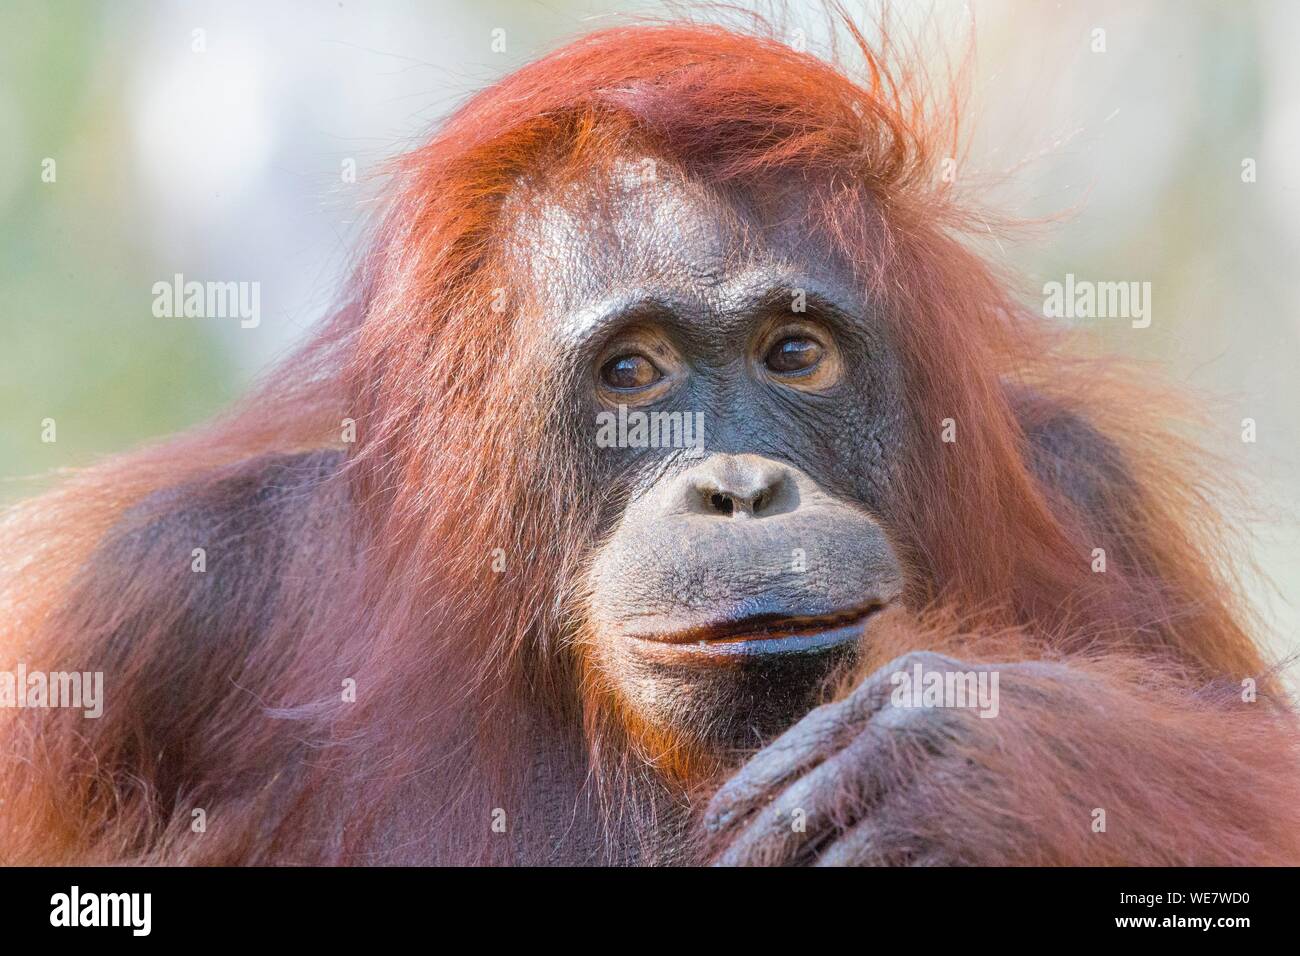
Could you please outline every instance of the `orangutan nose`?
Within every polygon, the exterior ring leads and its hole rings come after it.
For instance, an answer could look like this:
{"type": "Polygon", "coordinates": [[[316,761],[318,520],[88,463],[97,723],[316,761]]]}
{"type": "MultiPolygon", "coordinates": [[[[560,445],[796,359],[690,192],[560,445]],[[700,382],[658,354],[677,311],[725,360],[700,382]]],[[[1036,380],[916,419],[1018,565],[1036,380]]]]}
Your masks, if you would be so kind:
{"type": "Polygon", "coordinates": [[[791,510],[797,502],[796,486],[790,471],[785,465],[760,456],[759,455],[714,455],[706,462],[681,476],[675,498],[687,507],[683,509],[697,513],[729,518],[764,518],[791,510]]]}

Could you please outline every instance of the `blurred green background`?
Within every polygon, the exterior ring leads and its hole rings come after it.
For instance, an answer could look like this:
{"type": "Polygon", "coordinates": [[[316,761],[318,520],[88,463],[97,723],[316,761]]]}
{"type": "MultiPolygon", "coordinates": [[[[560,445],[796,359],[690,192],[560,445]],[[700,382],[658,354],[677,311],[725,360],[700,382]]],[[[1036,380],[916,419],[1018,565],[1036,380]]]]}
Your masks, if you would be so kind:
{"type": "MultiPolygon", "coordinates": [[[[200,421],[222,407],[326,312],[360,240],[382,160],[414,144],[464,95],[570,37],[638,11],[663,14],[662,4],[551,0],[452,2],[7,2],[0,6],[0,504],[40,491],[58,467],[73,466],[200,421]],[[236,319],[158,319],[151,312],[153,283],[179,272],[190,278],[261,282],[261,324],[245,330],[236,319]],[[57,442],[41,441],[44,419],[57,422],[57,442]],[[355,183],[341,174],[354,161],[355,183]]],[[[1299,647],[1300,533],[1296,520],[1300,324],[1295,292],[1300,241],[1300,56],[1300,2],[1053,3],[1036,0],[974,4],[976,55],[968,122],[975,135],[958,177],[990,172],[1001,183],[980,198],[1021,218],[1066,215],[1013,246],[1005,240],[992,251],[1024,276],[1027,300],[1069,271],[1082,279],[1151,281],[1155,320],[1148,330],[1118,320],[1099,324],[1107,348],[1141,359],[1204,396],[1227,438],[1214,448],[1257,481],[1264,519],[1255,527],[1257,551],[1278,587],[1255,589],[1282,651],[1299,647]],[[1235,442],[1242,417],[1258,422],[1257,444],[1235,442]],[[1245,159],[1255,160],[1256,182],[1241,181],[1245,159]]],[[[965,34],[966,4],[939,2],[928,8],[956,45],[965,34]]],[[[818,4],[791,3],[787,25],[818,36],[818,4]]],[[[905,20],[916,5],[896,4],[905,20]]]]}

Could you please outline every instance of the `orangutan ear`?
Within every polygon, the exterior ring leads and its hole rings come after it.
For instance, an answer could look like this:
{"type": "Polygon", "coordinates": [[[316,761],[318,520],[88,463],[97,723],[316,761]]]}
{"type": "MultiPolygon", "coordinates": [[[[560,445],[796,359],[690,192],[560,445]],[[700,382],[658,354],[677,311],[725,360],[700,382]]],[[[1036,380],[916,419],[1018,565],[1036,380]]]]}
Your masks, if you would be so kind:
{"type": "Polygon", "coordinates": [[[1097,526],[1112,524],[1117,502],[1137,494],[1137,488],[1119,447],[1078,413],[1059,401],[1030,388],[1015,385],[1007,387],[1008,398],[1024,435],[1024,456],[1030,470],[1052,497],[1060,498],[1079,511],[1088,522],[1097,526]]]}

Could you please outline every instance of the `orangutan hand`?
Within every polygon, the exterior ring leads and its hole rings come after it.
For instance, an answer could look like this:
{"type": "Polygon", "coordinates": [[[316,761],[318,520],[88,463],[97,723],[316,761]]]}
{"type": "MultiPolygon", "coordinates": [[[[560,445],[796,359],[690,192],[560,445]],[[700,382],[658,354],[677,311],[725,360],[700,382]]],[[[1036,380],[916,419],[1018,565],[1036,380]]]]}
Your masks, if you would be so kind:
{"type": "MultiPolygon", "coordinates": [[[[1018,857],[1015,819],[998,834],[983,811],[967,821],[952,814],[970,804],[997,815],[996,796],[1006,788],[982,756],[1002,741],[1022,738],[1004,725],[1047,708],[1086,711],[1088,678],[1073,679],[1069,667],[1038,662],[990,666],[968,665],[931,652],[910,652],[876,671],[843,700],[817,708],[747,762],[712,798],[704,818],[713,861],[719,865],[898,865],[1006,863],[1018,857]],[[965,689],[973,691],[961,706],[921,706],[926,675],[963,675],[965,689]],[[1019,695],[1033,706],[1019,709],[1009,699],[1019,695]]],[[[1087,810],[1080,810],[1080,831],[1087,833],[1087,810]]]]}

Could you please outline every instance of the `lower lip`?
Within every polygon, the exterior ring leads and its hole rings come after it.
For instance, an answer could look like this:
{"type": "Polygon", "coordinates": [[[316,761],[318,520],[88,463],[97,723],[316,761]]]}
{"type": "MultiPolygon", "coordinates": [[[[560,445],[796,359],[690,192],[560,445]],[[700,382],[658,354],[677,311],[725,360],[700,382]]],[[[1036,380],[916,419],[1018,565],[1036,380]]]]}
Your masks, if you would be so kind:
{"type": "Polygon", "coordinates": [[[637,642],[642,650],[654,659],[686,661],[690,660],[709,661],[823,653],[857,643],[861,638],[871,615],[849,624],[821,631],[776,637],[736,638],[724,640],[705,640],[687,643],[673,643],[641,639],[637,642]]]}

